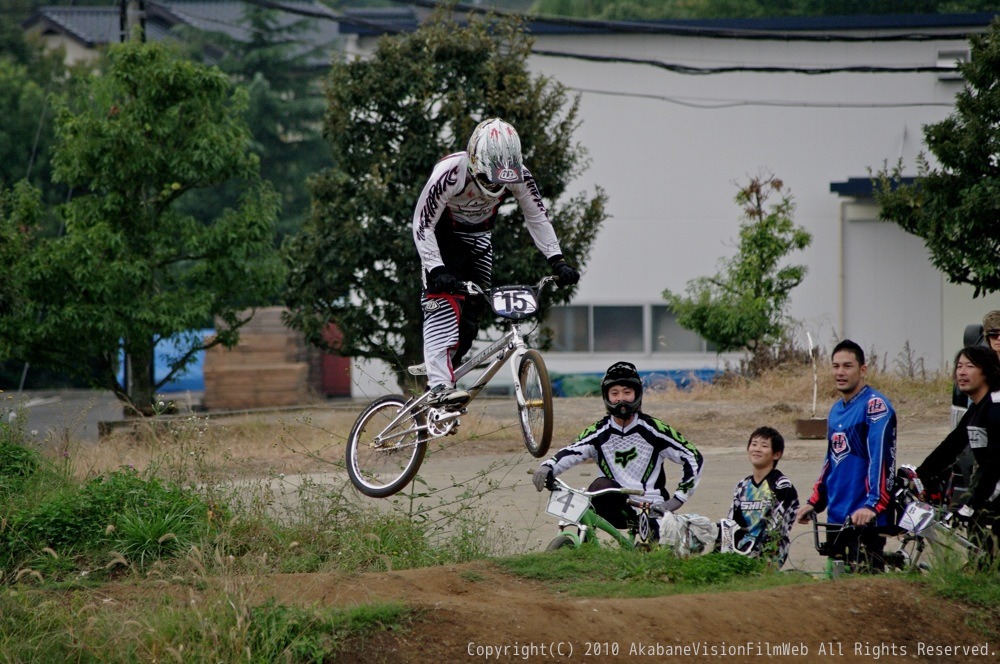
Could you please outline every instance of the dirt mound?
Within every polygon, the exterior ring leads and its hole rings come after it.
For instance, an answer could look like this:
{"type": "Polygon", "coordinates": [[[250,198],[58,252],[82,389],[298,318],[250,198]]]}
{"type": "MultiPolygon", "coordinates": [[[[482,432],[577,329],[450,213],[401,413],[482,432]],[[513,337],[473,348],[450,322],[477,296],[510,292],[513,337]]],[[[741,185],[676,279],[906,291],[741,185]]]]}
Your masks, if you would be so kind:
{"type": "Polygon", "coordinates": [[[692,662],[720,659],[731,663],[777,661],[816,662],[996,662],[1000,656],[1000,644],[991,643],[969,626],[970,610],[924,594],[910,582],[889,577],[856,578],[754,591],[633,599],[578,598],[553,593],[543,584],[509,575],[490,563],[481,563],[354,576],[314,574],[278,575],[266,579],[258,592],[289,604],[349,606],[368,602],[397,600],[420,609],[420,620],[404,635],[386,635],[363,651],[348,654],[345,661],[379,661],[409,663],[474,661],[603,662],[669,661],[692,662]]]}

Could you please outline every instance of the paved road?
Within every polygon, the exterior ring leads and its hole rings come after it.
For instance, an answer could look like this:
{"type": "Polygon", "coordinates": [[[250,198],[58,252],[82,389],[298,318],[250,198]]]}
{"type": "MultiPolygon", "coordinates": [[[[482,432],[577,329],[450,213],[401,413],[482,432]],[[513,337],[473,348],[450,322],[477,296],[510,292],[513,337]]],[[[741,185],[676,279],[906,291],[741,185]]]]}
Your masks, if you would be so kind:
{"type": "Polygon", "coordinates": [[[50,390],[26,391],[20,394],[13,391],[1,393],[2,411],[8,418],[10,409],[15,409],[27,419],[27,429],[37,441],[57,443],[70,437],[79,442],[98,442],[98,422],[123,420],[122,405],[110,391],[82,390],[50,390]]]}

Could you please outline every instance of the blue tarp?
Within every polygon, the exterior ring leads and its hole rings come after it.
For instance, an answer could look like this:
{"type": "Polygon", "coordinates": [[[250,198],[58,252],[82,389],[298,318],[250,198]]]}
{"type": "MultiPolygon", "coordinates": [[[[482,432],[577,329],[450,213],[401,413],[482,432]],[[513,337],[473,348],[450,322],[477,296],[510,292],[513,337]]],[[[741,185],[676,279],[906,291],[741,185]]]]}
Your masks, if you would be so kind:
{"type": "MultiPolygon", "coordinates": [[[[697,382],[712,382],[720,372],[718,369],[686,369],[640,372],[644,387],[649,388],[663,387],[670,383],[680,389],[687,389],[697,382]]],[[[604,373],[594,373],[555,374],[550,374],[555,396],[571,397],[578,396],[600,396],[600,384],[604,373]]]]}
{"type": "MultiPolygon", "coordinates": [[[[182,372],[178,374],[168,383],[157,391],[167,393],[188,391],[197,392],[204,392],[204,351],[195,354],[195,360],[182,372]]],[[[180,353],[177,344],[177,337],[160,341],[156,346],[154,360],[154,380],[159,381],[169,373],[170,358],[176,358],[180,353]]],[[[185,334],[195,334],[204,337],[215,333],[214,329],[194,330],[185,334]]],[[[120,355],[118,379],[121,383],[124,379],[124,358],[120,355]]]]}

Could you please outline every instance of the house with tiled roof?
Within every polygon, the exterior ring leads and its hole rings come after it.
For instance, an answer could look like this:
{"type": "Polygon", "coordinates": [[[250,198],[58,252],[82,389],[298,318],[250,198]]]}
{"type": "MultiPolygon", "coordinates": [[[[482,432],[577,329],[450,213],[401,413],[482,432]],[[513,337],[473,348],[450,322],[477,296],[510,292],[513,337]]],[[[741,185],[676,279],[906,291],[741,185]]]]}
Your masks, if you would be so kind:
{"type": "MultiPolygon", "coordinates": [[[[38,38],[50,49],[64,48],[67,63],[93,60],[106,45],[123,41],[128,35],[128,21],[116,3],[112,6],[47,6],[39,8],[23,25],[26,34],[38,38]]],[[[244,18],[247,4],[239,1],[147,0],[141,19],[146,40],[155,41],[178,38],[178,28],[183,27],[209,32],[222,33],[235,40],[249,41],[252,29],[244,18]]],[[[303,52],[323,47],[321,54],[312,57],[312,64],[320,68],[329,65],[329,50],[338,48],[341,38],[337,14],[320,3],[309,0],[289,0],[283,3],[293,11],[274,10],[278,26],[287,26],[306,18],[311,28],[301,35],[303,52]]]]}

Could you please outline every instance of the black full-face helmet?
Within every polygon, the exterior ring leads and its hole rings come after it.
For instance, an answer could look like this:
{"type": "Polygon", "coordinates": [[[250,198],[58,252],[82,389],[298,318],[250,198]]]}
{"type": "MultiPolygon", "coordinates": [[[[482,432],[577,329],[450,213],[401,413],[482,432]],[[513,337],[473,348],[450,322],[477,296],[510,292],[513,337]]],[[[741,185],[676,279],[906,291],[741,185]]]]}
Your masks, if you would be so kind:
{"type": "Polygon", "coordinates": [[[602,395],[608,413],[617,418],[626,419],[640,409],[642,398],[642,381],[634,365],[628,362],[618,362],[608,368],[601,385],[602,395]],[[635,389],[635,399],[631,401],[623,401],[613,404],[609,401],[608,395],[610,388],[617,385],[626,386],[635,389]]]}

